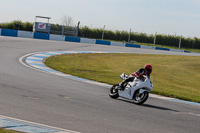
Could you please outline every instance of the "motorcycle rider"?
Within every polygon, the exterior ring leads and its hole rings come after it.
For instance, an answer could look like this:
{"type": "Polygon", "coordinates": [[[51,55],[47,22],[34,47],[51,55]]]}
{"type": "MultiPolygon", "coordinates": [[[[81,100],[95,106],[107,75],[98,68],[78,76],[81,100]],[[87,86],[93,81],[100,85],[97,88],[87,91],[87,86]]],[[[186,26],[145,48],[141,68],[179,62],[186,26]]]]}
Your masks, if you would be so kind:
{"type": "Polygon", "coordinates": [[[126,83],[131,82],[133,81],[135,77],[139,77],[137,78],[141,79],[145,78],[142,76],[145,75],[149,78],[150,78],[150,75],[152,71],[152,66],[149,64],[147,64],[143,67],[145,68],[141,68],[137,70],[137,71],[130,75],[129,76],[127,79],[120,83],[121,90],[124,90],[126,86],[126,83]]]}

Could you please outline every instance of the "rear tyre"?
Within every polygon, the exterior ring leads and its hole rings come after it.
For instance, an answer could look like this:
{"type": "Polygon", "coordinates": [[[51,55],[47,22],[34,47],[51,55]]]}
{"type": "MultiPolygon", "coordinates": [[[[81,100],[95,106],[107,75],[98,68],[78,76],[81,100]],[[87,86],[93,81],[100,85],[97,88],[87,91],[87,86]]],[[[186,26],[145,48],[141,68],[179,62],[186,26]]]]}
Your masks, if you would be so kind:
{"type": "Polygon", "coordinates": [[[134,95],[133,100],[134,103],[138,105],[140,105],[144,103],[148,98],[149,96],[149,92],[146,91],[140,94],[139,91],[140,90],[137,90],[134,95]]]}
{"type": "Polygon", "coordinates": [[[118,98],[119,97],[118,90],[119,86],[120,88],[119,84],[117,84],[113,85],[110,89],[110,91],[109,96],[114,99],[118,98]]]}

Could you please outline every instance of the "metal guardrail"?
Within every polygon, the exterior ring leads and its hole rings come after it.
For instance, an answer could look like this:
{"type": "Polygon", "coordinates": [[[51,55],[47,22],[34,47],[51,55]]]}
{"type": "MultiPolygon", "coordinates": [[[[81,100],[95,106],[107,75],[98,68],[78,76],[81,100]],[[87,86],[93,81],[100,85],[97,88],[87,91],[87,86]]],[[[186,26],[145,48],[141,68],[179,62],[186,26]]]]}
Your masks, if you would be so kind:
{"type": "Polygon", "coordinates": [[[61,25],[55,24],[51,24],[51,27],[50,34],[62,35],[67,36],[76,36],[76,29],[77,31],[76,27],[63,26],[61,25]]]}

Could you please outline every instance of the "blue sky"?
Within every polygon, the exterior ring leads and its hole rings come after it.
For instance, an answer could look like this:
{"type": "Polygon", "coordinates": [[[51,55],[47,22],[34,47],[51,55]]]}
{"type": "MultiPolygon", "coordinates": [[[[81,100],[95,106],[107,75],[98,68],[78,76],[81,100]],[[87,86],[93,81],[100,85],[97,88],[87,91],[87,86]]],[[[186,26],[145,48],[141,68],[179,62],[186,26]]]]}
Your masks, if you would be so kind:
{"type": "Polygon", "coordinates": [[[200,38],[200,0],[0,0],[1,5],[0,12],[0,23],[5,22],[9,22],[15,20],[27,21],[34,22],[36,16],[44,16],[51,17],[50,23],[56,23],[61,24],[61,19],[63,15],[70,16],[73,18],[75,25],[80,21],[81,25],[85,25],[91,27],[103,28],[104,24],[106,27],[106,29],[115,30],[124,30],[129,31],[130,29],[135,32],[143,32],[149,34],[155,34],[156,31],[159,34],[181,35],[187,37],[193,37],[195,36],[200,38]]]}

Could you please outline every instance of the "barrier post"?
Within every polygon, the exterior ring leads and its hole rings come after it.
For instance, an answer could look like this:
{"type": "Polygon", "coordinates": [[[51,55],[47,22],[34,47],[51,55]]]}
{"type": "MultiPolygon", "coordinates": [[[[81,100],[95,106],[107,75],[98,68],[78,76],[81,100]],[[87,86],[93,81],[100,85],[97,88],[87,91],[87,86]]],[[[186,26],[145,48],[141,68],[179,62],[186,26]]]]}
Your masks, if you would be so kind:
{"type": "Polygon", "coordinates": [[[102,35],[102,40],[104,38],[104,34],[105,26],[104,24],[102,35]]]}
{"type": "Polygon", "coordinates": [[[179,45],[179,51],[181,48],[181,38],[180,36],[179,45]]]}
{"type": "Polygon", "coordinates": [[[157,32],[156,31],[154,38],[154,48],[155,46],[156,40],[156,36],[157,32]]]}

